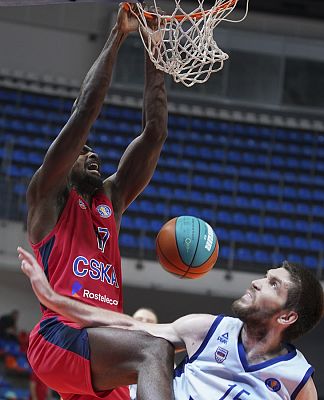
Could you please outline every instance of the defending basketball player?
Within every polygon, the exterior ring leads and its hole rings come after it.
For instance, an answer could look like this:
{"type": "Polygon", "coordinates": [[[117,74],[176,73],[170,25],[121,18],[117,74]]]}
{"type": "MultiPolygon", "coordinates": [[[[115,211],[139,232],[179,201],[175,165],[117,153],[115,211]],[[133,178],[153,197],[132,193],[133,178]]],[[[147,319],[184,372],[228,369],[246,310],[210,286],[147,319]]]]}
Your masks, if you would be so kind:
{"type": "MultiPolygon", "coordinates": [[[[167,104],[163,73],[155,69],[150,60],[146,58],[146,78],[144,95],[143,132],[129,145],[121,159],[115,174],[105,179],[101,175],[99,156],[86,143],[90,129],[99,114],[111,81],[112,73],[119,48],[129,33],[138,29],[138,20],[121,6],[116,23],[101,53],[86,76],[68,122],[47,151],[42,165],[32,179],[27,192],[28,212],[27,226],[29,238],[38,261],[42,266],[53,288],[60,294],[76,298],[80,301],[101,308],[122,312],[123,301],[122,294],[121,262],[118,245],[118,234],[123,212],[147,185],[153,175],[162,147],[167,135],[167,104]]],[[[172,391],[170,372],[173,364],[173,350],[170,344],[142,333],[138,333],[138,348],[129,338],[130,333],[125,331],[116,335],[114,330],[97,328],[85,330],[68,318],[63,317],[47,308],[45,304],[42,308],[43,317],[31,333],[28,354],[29,361],[36,374],[50,387],[59,392],[63,399],[88,398],[101,392],[99,396],[111,400],[129,399],[128,387],[111,390],[117,387],[138,382],[139,397],[143,399],[170,399],[172,391]],[[138,371],[135,359],[141,360],[145,367],[138,371]],[[161,363],[153,354],[158,354],[165,360],[161,363]]]]}
{"type": "MultiPolygon", "coordinates": [[[[317,393],[312,377],[314,370],[299,351],[289,343],[308,332],[320,321],[324,309],[323,290],[319,281],[308,271],[291,265],[285,261],[280,268],[269,270],[264,278],[252,281],[250,286],[242,297],[233,303],[233,310],[238,318],[198,314],[185,316],[170,324],[145,324],[128,316],[86,305],[55,293],[50,286],[43,272],[32,255],[18,247],[19,256],[23,272],[29,277],[34,291],[40,302],[76,322],[81,326],[122,326],[128,329],[146,331],[153,335],[167,339],[179,350],[186,348],[188,355],[181,365],[175,370],[173,385],[176,399],[208,400],[212,398],[218,400],[244,400],[275,399],[317,400],[317,393]]],[[[133,331],[134,338],[136,342],[137,331],[133,331]]]]}

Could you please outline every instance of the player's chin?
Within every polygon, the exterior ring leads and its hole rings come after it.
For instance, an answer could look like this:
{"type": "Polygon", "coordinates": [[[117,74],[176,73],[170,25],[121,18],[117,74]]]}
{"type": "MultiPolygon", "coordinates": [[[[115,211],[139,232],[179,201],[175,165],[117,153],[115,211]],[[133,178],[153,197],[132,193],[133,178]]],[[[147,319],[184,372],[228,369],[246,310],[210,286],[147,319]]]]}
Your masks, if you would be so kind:
{"type": "Polygon", "coordinates": [[[99,189],[103,187],[103,178],[102,178],[100,173],[95,173],[91,172],[91,173],[89,172],[86,177],[87,182],[92,186],[99,189]]]}

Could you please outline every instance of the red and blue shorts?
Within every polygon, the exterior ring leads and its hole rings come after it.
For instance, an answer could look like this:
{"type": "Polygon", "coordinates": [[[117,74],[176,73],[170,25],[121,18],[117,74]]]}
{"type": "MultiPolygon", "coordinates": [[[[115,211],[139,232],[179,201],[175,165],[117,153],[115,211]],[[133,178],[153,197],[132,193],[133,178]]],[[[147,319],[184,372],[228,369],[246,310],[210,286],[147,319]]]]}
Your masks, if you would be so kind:
{"type": "Polygon", "coordinates": [[[111,391],[99,392],[95,392],[92,386],[90,364],[90,350],[87,330],[69,326],[61,321],[56,317],[51,317],[40,321],[31,332],[28,353],[28,358],[32,368],[38,377],[49,387],[59,393],[64,400],[88,400],[96,398],[102,398],[108,400],[129,400],[129,392],[128,387],[122,387],[111,391]]]}

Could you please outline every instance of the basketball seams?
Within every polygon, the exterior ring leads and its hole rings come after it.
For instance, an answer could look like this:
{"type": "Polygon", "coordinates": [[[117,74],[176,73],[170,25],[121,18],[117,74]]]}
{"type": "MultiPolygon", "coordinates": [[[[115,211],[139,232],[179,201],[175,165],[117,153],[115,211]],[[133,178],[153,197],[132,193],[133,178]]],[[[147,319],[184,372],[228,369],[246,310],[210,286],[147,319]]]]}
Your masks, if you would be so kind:
{"type": "MultiPolygon", "coordinates": [[[[169,264],[175,269],[179,271],[183,274],[186,274],[187,272],[182,270],[176,265],[167,258],[162,251],[162,250],[159,244],[158,239],[159,235],[157,238],[156,245],[157,248],[158,246],[158,254],[160,254],[168,263],[169,264]]],[[[177,275],[180,277],[184,277],[186,275],[177,275]]],[[[159,259],[160,259],[159,255],[158,258],[159,259]]],[[[169,271],[167,272],[171,272],[171,273],[173,272],[169,271]]],[[[163,267],[166,268],[167,270],[167,267],[163,267]]]]}
{"type": "MultiPolygon", "coordinates": [[[[185,276],[189,273],[191,273],[190,269],[192,268],[192,264],[194,260],[197,253],[198,248],[200,240],[200,222],[198,218],[198,236],[197,234],[198,240],[196,240],[196,246],[192,259],[184,276],[185,276]]],[[[194,268],[196,268],[195,266],[194,268]]],[[[198,272],[197,273],[198,275],[198,272]]]]}

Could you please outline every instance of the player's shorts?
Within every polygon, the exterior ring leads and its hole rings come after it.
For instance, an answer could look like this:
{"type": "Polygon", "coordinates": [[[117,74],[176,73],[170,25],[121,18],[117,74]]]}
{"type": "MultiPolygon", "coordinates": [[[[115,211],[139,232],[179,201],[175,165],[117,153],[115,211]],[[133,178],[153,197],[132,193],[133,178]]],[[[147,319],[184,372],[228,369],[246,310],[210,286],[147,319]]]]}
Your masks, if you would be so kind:
{"type": "Polygon", "coordinates": [[[64,400],[73,400],[80,399],[85,400],[97,398],[102,398],[108,400],[129,400],[129,391],[128,387],[122,387],[111,391],[97,392],[94,391],[91,380],[90,359],[90,349],[87,330],[69,326],[61,321],[56,317],[51,317],[43,320],[31,331],[28,352],[28,359],[32,368],[38,377],[49,387],[59,393],[64,400]]]}

